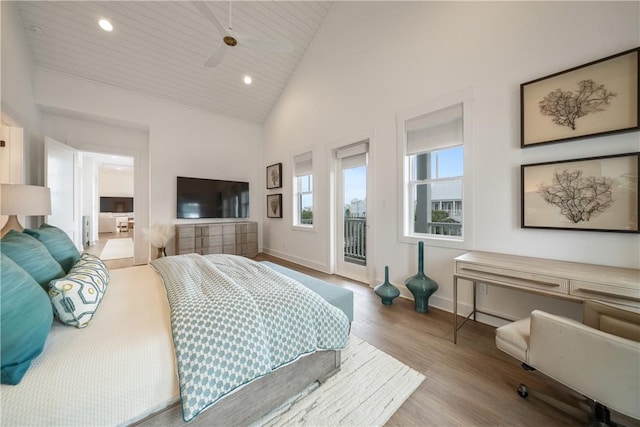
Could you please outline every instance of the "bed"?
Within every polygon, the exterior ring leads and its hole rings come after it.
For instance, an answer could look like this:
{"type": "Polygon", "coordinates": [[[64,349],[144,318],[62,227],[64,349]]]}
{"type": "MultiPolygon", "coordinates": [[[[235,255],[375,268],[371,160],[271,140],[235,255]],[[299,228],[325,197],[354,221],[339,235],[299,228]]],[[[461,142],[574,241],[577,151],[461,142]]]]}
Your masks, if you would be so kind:
{"type": "MultiPolygon", "coordinates": [[[[180,425],[185,421],[184,383],[185,372],[176,355],[177,342],[170,306],[175,305],[160,274],[162,263],[171,259],[195,257],[194,255],[169,257],[157,264],[109,271],[110,279],[103,296],[88,325],[81,329],[53,321],[41,354],[33,360],[18,385],[2,385],[1,420],[3,425],[180,425]]],[[[245,425],[263,416],[316,381],[322,381],[340,369],[340,345],[320,351],[305,351],[252,380],[225,392],[210,404],[192,413],[190,425],[245,425]]],[[[286,276],[258,263],[232,256],[217,255],[202,257],[196,261],[220,265],[242,263],[241,275],[274,274],[296,286],[305,288],[286,276]]],[[[324,302],[347,329],[335,333],[344,336],[344,345],[348,336],[349,320],[342,311],[324,302]]],[[[4,266],[6,245],[1,245],[4,266]]]]}

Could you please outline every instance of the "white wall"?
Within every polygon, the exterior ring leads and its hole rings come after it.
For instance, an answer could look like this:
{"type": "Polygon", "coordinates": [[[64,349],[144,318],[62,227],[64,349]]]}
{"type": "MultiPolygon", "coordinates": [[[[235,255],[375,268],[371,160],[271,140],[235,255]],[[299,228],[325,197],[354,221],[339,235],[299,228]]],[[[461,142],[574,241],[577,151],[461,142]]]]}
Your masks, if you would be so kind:
{"type": "MultiPolygon", "coordinates": [[[[81,216],[90,216],[90,228],[89,243],[94,244],[98,239],[97,196],[97,184],[98,166],[95,157],[81,155],[81,166],[82,170],[81,179],[82,195],[81,216]]],[[[83,234],[83,245],[84,243],[84,232],[83,234]]]]}
{"type": "MultiPolygon", "coordinates": [[[[396,113],[470,87],[474,95],[474,250],[480,250],[636,268],[640,267],[640,236],[614,233],[520,229],[519,168],[521,164],[639,151],[639,132],[530,148],[520,150],[519,129],[519,84],[640,45],[639,2],[335,2],[309,49],[264,125],[264,166],[283,161],[284,220],[264,220],[263,250],[324,270],[329,270],[330,145],[348,135],[371,129],[375,196],[371,231],[374,244],[375,283],[382,281],[384,266],[389,265],[392,282],[399,284],[416,271],[417,246],[400,243],[397,234],[399,193],[396,130],[396,113]],[[315,148],[316,234],[291,229],[291,153],[310,145],[315,148]]],[[[579,316],[579,306],[490,288],[487,296],[481,295],[479,304],[487,310],[521,318],[537,307],[579,316]]],[[[426,273],[440,284],[440,290],[431,298],[431,304],[451,310],[453,258],[463,252],[427,246],[425,253],[426,273]]]]}
{"type": "MultiPolygon", "coordinates": [[[[49,111],[64,112],[68,115],[86,114],[101,119],[105,127],[114,121],[113,128],[122,121],[142,129],[148,129],[148,163],[150,182],[141,194],[148,196],[149,212],[148,224],[184,222],[176,220],[176,176],[248,181],[250,185],[251,220],[257,221],[261,218],[264,177],[261,146],[261,128],[257,125],[194,109],[133,92],[95,83],[64,74],[38,69],[36,73],[35,95],[37,104],[49,111]]],[[[138,194],[138,182],[136,182],[136,214],[142,201],[138,194]]],[[[86,151],[100,152],[98,149],[82,147],[86,151]]],[[[136,215],[136,230],[141,218],[136,215]]],[[[134,164],[137,177],[139,163],[134,164]]],[[[167,252],[172,253],[173,247],[168,247],[167,252]]],[[[142,222],[141,227],[149,227],[142,222]]]]}
{"type": "Polygon", "coordinates": [[[133,197],[134,193],[133,167],[126,167],[119,170],[100,168],[99,173],[99,196],[116,197],[133,197]]]}
{"type": "Polygon", "coordinates": [[[104,117],[88,115],[84,112],[80,114],[71,110],[67,111],[45,107],[43,115],[43,130],[46,135],[66,144],[76,147],[81,146],[104,147],[95,153],[111,154],[114,149],[131,149],[139,151],[148,149],[149,139],[147,126],[122,121],[110,120],[104,117]]]}
{"type": "MultiPolygon", "coordinates": [[[[44,185],[43,146],[42,121],[40,113],[34,101],[33,89],[34,65],[24,28],[16,2],[2,1],[0,5],[1,25],[1,89],[0,93],[2,110],[3,115],[6,114],[24,130],[24,165],[25,183],[35,185],[44,185]]],[[[28,226],[33,218],[27,218],[27,223],[22,225],[28,226]]]]}

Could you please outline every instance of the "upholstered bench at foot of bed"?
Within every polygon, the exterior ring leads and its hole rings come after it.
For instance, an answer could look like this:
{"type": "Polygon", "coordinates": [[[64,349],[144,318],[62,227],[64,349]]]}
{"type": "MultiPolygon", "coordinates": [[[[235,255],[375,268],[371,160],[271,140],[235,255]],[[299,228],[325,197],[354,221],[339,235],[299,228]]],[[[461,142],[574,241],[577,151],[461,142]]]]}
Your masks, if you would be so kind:
{"type": "Polygon", "coordinates": [[[262,264],[280,273],[297,281],[322,297],[328,302],[334,306],[342,310],[347,316],[351,323],[353,320],[353,305],[354,297],[352,291],[329,283],[305,274],[301,273],[268,261],[261,261],[262,264]]]}

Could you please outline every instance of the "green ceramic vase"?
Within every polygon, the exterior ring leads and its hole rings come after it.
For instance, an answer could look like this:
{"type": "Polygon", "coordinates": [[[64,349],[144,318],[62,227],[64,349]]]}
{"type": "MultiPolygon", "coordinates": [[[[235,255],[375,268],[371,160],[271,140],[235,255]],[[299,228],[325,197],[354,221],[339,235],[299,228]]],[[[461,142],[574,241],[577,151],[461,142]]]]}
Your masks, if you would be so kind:
{"type": "Polygon", "coordinates": [[[415,303],[415,310],[422,313],[428,312],[428,301],[430,297],[438,288],[438,284],[433,280],[424,274],[424,245],[421,240],[418,244],[418,273],[405,281],[406,287],[410,290],[414,297],[415,303]]]}
{"type": "Polygon", "coordinates": [[[400,295],[399,289],[389,282],[389,270],[388,266],[385,266],[385,279],[384,283],[380,284],[374,288],[374,292],[381,298],[382,304],[387,305],[391,305],[394,299],[400,295]]]}

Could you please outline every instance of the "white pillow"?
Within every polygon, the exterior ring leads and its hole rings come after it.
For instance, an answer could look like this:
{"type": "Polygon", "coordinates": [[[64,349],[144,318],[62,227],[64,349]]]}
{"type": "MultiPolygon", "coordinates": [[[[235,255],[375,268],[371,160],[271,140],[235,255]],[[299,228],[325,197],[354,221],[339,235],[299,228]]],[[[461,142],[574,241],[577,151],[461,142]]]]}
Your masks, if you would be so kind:
{"type": "Polygon", "coordinates": [[[106,290],[110,278],[108,269],[101,259],[93,255],[83,253],[80,259],[71,269],[67,275],[59,279],[52,280],[49,285],[49,294],[53,307],[54,314],[62,323],[79,328],[85,328],[93,316],[106,290]]]}

